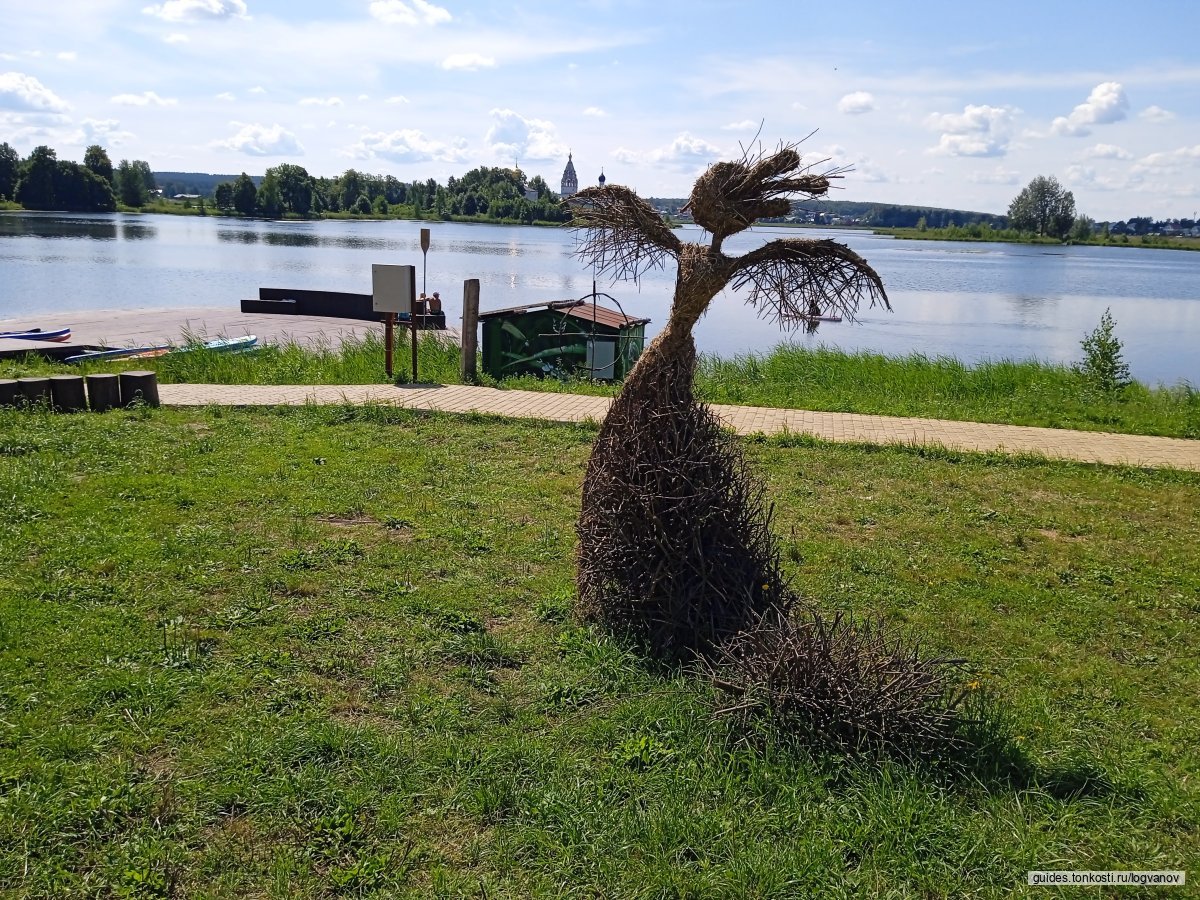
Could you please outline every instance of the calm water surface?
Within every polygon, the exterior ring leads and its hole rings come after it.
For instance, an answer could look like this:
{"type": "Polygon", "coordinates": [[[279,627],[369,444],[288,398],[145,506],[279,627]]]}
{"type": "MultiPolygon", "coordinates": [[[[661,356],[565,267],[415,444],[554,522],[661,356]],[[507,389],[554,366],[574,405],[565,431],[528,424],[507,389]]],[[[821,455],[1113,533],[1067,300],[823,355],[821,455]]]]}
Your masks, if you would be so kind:
{"type": "MultiPolygon", "coordinates": [[[[580,296],[591,290],[592,272],[573,258],[574,238],[568,230],[450,223],[319,221],[290,223],[195,217],[0,213],[0,318],[19,318],[34,327],[42,313],[104,308],[123,309],[236,305],[264,286],[371,292],[371,263],[415,264],[421,279],[420,227],[433,229],[426,284],[442,293],[450,321],[461,314],[462,280],[479,277],[483,309],[580,296]]],[[[736,295],[719,296],[696,332],[701,350],[724,354],[766,351],[783,340],[897,354],[951,355],[968,362],[1005,358],[1073,362],[1081,357],[1079,342],[1110,306],[1135,376],[1144,381],[1200,385],[1200,252],[904,241],[865,233],[760,228],[728,240],[726,250],[737,254],[776,237],[834,236],[862,254],[882,275],[895,311],[863,309],[861,325],[823,324],[815,334],[782,335],[774,325],[758,320],[736,295]]],[[[648,274],[639,285],[601,283],[629,313],[652,318],[651,334],[663,325],[673,289],[673,269],[648,274]]],[[[683,240],[700,240],[698,228],[678,231],[683,240]]]]}

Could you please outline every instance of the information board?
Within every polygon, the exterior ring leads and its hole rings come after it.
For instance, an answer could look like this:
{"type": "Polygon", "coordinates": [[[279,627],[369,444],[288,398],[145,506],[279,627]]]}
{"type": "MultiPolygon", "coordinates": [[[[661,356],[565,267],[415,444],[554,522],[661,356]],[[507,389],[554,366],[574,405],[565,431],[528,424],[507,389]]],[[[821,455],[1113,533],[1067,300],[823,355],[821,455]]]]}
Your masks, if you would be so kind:
{"type": "Polygon", "coordinates": [[[373,286],[373,308],[375,312],[406,314],[412,313],[415,289],[415,266],[399,265],[372,264],[373,286]]]}

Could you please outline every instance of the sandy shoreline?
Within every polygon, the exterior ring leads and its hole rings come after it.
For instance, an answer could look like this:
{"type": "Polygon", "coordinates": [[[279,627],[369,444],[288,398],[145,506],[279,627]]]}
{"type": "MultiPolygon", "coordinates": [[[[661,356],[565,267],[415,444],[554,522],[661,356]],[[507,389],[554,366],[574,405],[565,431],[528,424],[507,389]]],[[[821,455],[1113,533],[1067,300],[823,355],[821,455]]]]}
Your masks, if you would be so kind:
{"type": "MultiPolygon", "coordinates": [[[[322,317],[243,313],[227,307],[189,307],[185,308],[130,310],[87,310],[38,315],[19,319],[0,318],[0,332],[37,327],[47,330],[70,327],[72,331],[72,343],[115,347],[142,346],[185,342],[188,336],[203,338],[257,336],[260,343],[286,343],[290,341],[307,347],[336,346],[348,338],[360,338],[372,331],[382,336],[383,324],[322,317]]],[[[440,333],[458,342],[460,336],[455,328],[440,333]]]]}

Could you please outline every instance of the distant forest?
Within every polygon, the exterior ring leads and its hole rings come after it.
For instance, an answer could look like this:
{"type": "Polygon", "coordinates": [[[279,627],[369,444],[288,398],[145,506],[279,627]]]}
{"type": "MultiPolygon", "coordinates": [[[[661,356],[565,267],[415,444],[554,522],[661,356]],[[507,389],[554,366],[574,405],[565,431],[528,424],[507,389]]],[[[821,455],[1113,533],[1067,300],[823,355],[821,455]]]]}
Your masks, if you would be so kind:
{"type": "MultiPolygon", "coordinates": [[[[235,174],[217,174],[182,172],[153,172],[157,187],[161,189],[165,197],[172,197],[178,194],[187,194],[198,195],[206,199],[212,199],[217,185],[226,182],[234,182],[239,176],[235,174]]],[[[256,187],[260,186],[263,179],[262,175],[249,177],[256,187]]]]}
{"type": "MultiPolygon", "coordinates": [[[[986,223],[1000,229],[1007,225],[1006,216],[973,211],[854,201],[825,201],[796,204],[792,217],[811,224],[848,224],[879,227],[917,227],[923,217],[928,229],[986,223]]],[[[181,194],[194,194],[215,201],[217,187],[222,184],[236,182],[239,176],[185,172],[155,172],[154,177],[165,198],[181,194]]],[[[396,179],[379,179],[376,191],[375,178],[364,173],[355,173],[362,177],[368,202],[374,204],[378,195],[384,195],[389,205],[403,204],[408,199],[396,179]]],[[[676,215],[687,202],[685,198],[647,198],[660,210],[676,215]]],[[[470,212],[460,208],[451,210],[454,215],[474,215],[477,201],[468,205],[464,194],[462,202],[470,212]]],[[[530,182],[545,201],[548,193],[543,179],[536,177],[530,182]]],[[[436,200],[436,185],[425,192],[431,208],[436,200]]],[[[505,209],[503,217],[521,219],[520,211],[505,209]]],[[[451,178],[450,182],[451,204],[460,180],[451,178]]],[[[256,188],[261,188],[264,176],[248,176],[256,188]]],[[[548,209],[540,209],[538,219],[554,220],[548,209]]],[[[317,184],[327,181],[336,183],[335,179],[313,179],[317,184]]],[[[336,187],[326,195],[340,193],[336,187]]],[[[519,195],[514,191],[511,200],[516,201],[519,195]]]]}
{"type": "MultiPolygon", "coordinates": [[[[918,227],[922,219],[927,228],[942,228],[957,225],[987,224],[996,228],[1007,227],[1007,217],[1003,215],[963,210],[868,202],[828,200],[824,201],[807,201],[793,205],[791,217],[760,220],[768,222],[797,222],[809,224],[833,224],[883,228],[918,227]]],[[[677,217],[687,202],[686,198],[649,198],[649,202],[661,211],[677,217]]]]}

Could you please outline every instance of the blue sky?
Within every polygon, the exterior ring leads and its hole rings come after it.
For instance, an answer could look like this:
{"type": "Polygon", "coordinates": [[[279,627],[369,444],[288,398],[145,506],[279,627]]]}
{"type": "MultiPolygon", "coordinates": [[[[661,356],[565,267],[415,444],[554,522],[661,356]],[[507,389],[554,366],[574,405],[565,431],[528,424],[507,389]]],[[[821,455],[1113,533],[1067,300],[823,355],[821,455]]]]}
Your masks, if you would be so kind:
{"type": "Polygon", "coordinates": [[[87,144],[101,143],[114,158],[146,159],[154,169],[259,174],[271,165],[293,161],[322,176],[353,168],[407,179],[456,175],[479,164],[519,166],[557,186],[569,149],[585,185],[601,173],[646,195],[683,196],[707,163],[732,155],[760,129],[764,145],[809,136],[802,147],[811,162],[853,166],[834,198],[935,205],[1003,212],[1019,188],[1037,174],[1055,175],[1074,191],[1079,210],[1099,219],[1141,215],[1191,217],[1200,205],[1200,3],[909,3],[707,2],[701,0],[487,3],[450,0],[0,0],[0,136],[25,154],[39,143],[55,146],[62,158],[80,159],[87,144]]]}

